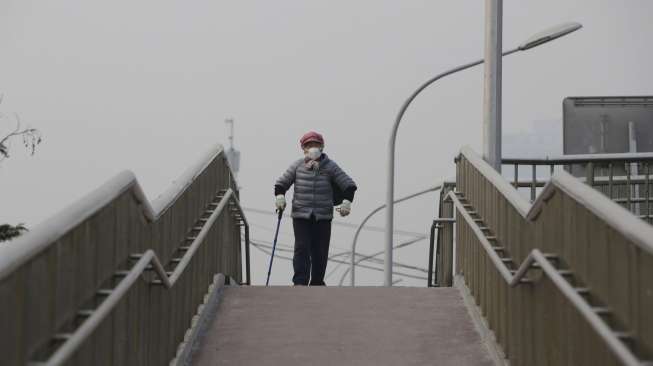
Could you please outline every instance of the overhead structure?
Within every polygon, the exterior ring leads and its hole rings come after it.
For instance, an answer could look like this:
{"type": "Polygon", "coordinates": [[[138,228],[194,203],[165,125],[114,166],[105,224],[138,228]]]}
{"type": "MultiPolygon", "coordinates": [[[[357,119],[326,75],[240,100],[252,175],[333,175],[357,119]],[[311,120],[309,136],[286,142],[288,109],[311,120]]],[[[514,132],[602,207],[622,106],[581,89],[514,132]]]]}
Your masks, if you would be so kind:
{"type": "Polygon", "coordinates": [[[237,176],[239,171],[240,163],[240,152],[234,148],[234,118],[230,117],[225,119],[225,123],[229,126],[230,131],[229,132],[229,148],[225,151],[228,162],[234,174],[237,176]]]}

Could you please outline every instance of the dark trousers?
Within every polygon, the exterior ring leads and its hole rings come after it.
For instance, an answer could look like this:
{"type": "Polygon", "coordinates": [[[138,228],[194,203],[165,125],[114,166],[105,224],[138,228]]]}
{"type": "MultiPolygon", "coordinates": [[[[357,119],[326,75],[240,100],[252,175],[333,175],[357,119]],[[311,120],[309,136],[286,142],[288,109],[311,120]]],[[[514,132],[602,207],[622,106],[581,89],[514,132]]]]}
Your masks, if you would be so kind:
{"type": "Polygon", "coordinates": [[[294,285],[304,285],[319,286],[325,286],[324,279],[327,263],[329,249],[331,230],[331,220],[324,220],[316,221],[314,215],[309,219],[301,219],[297,218],[293,219],[293,225],[295,240],[293,263],[294,272],[293,281],[294,285]]]}

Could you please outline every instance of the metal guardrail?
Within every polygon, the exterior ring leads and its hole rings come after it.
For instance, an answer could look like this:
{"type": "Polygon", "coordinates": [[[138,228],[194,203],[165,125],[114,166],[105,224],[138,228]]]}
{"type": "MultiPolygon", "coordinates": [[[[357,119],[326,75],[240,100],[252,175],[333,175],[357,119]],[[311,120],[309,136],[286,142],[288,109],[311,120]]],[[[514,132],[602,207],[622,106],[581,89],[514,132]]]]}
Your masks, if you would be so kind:
{"type": "Polygon", "coordinates": [[[455,187],[455,182],[450,181],[443,184],[439,195],[438,218],[434,219],[430,231],[430,236],[428,266],[427,287],[449,287],[453,285],[453,267],[454,249],[453,224],[454,220],[449,218],[453,216],[453,207],[451,202],[445,202],[444,199],[455,187]]]}
{"type": "MultiPolygon", "coordinates": [[[[361,231],[365,226],[366,223],[377,213],[384,209],[387,205],[383,204],[372,210],[361,222],[356,229],[354,236],[352,240],[350,256],[350,266],[342,275],[340,281],[341,286],[346,276],[350,272],[350,286],[355,287],[355,266],[367,258],[364,257],[356,261],[356,244],[361,231]]],[[[430,188],[399,198],[393,201],[393,205],[399,203],[418,197],[427,193],[433,192],[441,189],[446,183],[439,183],[430,188]]]]}
{"type": "Polygon", "coordinates": [[[513,287],[525,284],[531,284],[535,281],[527,277],[528,272],[532,270],[541,270],[582,316],[607,345],[623,365],[639,366],[643,364],[625,344],[622,339],[632,336],[630,332],[615,332],[598,314],[609,312],[609,308],[601,307],[592,307],[580,293],[587,293],[590,289],[583,287],[575,287],[564,277],[572,273],[568,270],[556,268],[557,264],[552,263],[552,261],[559,262],[561,258],[556,254],[544,254],[538,249],[533,249],[523,261],[516,271],[509,269],[506,265],[506,260],[511,258],[499,256],[497,251],[504,252],[502,248],[491,244],[484,230],[479,227],[477,219],[472,218],[467,209],[453,191],[448,197],[454,202],[457,209],[473,232],[485,252],[494,266],[508,286],[513,287]]]}
{"type": "Polygon", "coordinates": [[[170,290],[176,284],[197,251],[208,235],[211,228],[230,201],[235,203],[241,213],[240,206],[233,190],[228,189],[215,209],[210,215],[195,238],[180,259],[179,263],[171,273],[166,272],[155,252],[150,249],[141,254],[132,254],[130,258],[139,260],[128,272],[124,273],[125,277],[114,289],[110,291],[108,296],[75,331],[74,333],[61,336],[57,338],[66,338],[65,342],[54,352],[47,361],[31,363],[34,365],[55,366],[61,365],[68,361],[86,339],[100,326],[103,321],[125,296],[139,278],[146,272],[148,265],[152,266],[159,280],[150,281],[151,284],[159,284],[170,290]]]}
{"type": "Polygon", "coordinates": [[[467,147],[462,152],[457,164],[457,191],[465,200],[450,197],[456,205],[456,272],[462,275],[511,364],[520,365],[570,364],[579,365],[610,364],[643,365],[653,358],[653,320],[645,309],[653,308],[653,238],[653,227],[635,217],[600,193],[564,171],[556,172],[532,205],[502,177],[467,147]]]}
{"type": "MultiPolygon", "coordinates": [[[[603,154],[567,155],[557,158],[503,158],[502,165],[512,171],[511,184],[519,191],[527,190],[531,202],[535,201],[536,197],[549,180],[555,171],[562,170],[572,173],[582,181],[603,193],[612,200],[647,222],[653,224],[653,168],[653,153],[628,153],[624,154],[603,154]]],[[[449,234],[450,226],[446,218],[450,216],[445,198],[448,193],[443,190],[440,196],[438,217],[433,222],[431,229],[431,241],[429,250],[429,278],[426,286],[453,286],[453,276],[451,265],[453,261],[446,249],[452,247],[453,235],[449,234]],[[439,268],[440,272],[433,273],[439,268]]]]}
{"type": "Polygon", "coordinates": [[[215,273],[223,273],[241,282],[249,283],[249,227],[237,199],[236,183],[219,147],[211,151],[177,180],[168,191],[150,204],[132,173],[122,173],[25,235],[0,247],[0,364],[5,365],[45,364],[90,365],[112,364],[127,365],[159,365],[171,362],[215,273]],[[245,244],[241,243],[241,227],[245,228],[245,244]]]}
{"type": "Polygon", "coordinates": [[[512,185],[518,189],[528,189],[531,202],[536,200],[538,189],[543,187],[556,170],[562,169],[584,180],[584,182],[598,190],[636,215],[648,222],[653,224],[653,194],[651,193],[653,168],[653,153],[630,153],[626,154],[605,154],[571,155],[550,159],[531,159],[505,158],[501,161],[503,166],[512,166],[512,185]],[[524,167],[528,170],[528,177],[524,178],[524,167]]]}

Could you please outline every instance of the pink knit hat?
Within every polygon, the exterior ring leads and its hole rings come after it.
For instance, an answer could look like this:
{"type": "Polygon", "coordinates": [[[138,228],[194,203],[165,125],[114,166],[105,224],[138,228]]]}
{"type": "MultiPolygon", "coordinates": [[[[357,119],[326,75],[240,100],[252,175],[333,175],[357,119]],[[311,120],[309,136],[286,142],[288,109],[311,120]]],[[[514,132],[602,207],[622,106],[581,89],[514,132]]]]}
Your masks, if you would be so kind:
{"type": "Polygon", "coordinates": [[[317,142],[323,145],[324,145],[324,140],[322,135],[314,131],[310,131],[302,136],[300,140],[300,146],[302,147],[306,145],[307,143],[312,142],[317,142]]]}

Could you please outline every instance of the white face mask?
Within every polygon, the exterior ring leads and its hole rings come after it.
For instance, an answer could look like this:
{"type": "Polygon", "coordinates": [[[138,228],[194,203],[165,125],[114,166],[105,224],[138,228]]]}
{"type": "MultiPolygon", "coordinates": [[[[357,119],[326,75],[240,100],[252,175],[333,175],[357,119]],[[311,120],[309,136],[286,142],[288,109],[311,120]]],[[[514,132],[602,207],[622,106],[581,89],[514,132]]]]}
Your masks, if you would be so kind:
{"type": "Polygon", "coordinates": [[[306,154],[307,157],[312,160],[316,160],[320,157],[322,153],[321,149],[316,147],[311,147],[313,148],[309,148],[306,154]]]}

